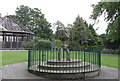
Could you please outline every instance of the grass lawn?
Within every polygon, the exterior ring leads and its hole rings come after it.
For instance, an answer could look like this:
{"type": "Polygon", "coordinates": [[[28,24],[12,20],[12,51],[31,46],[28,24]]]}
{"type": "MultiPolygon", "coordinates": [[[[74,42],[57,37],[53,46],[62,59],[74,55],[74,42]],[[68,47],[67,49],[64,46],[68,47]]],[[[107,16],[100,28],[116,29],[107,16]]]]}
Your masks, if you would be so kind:
{"type": "MultiPolygon", "coordinates": [[[[1,51],[0,54],[1,52],[0,56],[0,60],[2,60],[2,64],[0,64],[0,66],[4,66],[5,65],[17,63],[22,62],[24,62],[28,60],[28,51],[1,51]]],[[[105,55],[101,55],[101,61],[102,65],[108,66],[111,67],[118,68],[118,56],[111,56],[105,55]]]]}
{"type": "Polygon", "coordinates": [[[118,67],[118,56],[112,56],[106,55],[102,55],[101,57],[101,61],[102,65],[109,66],[110,67],[119,68],[120,70],[120,67],[118,67]]]}
{"type": "MultiPolygon", "coordinates": [[[[28,51],[3,51],[1,52],[2,54],[2,64],[0,64],[0,66],[9,65],[7,64],[12,64],[22,62],[24,62],[28,60],[27,56],[28,58],[28,51]]],[[[1,59],[0,58],[0,60],[1,60],[1,59]]]]}

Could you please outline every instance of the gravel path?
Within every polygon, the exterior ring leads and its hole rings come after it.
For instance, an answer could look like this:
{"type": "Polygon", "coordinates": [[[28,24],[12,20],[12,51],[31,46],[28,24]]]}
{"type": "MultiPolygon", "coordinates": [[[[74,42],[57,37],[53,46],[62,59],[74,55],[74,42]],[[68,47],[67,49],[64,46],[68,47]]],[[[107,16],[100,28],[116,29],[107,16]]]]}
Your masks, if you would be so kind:
{"type": "MultiPolygon", "coordinates": [[[[0,68],[0,79],[44,79],[44,78],[37,76],[36,76],[32,74],[27,71],[27,62],[23,62],[21,63],[20,63],[8,65],[1,67],[0,68]]],[[[92,79],[118,79],[118,69],[105,66],[102,66],[102,70],[100,76],[95,77],[92,79]]]]}

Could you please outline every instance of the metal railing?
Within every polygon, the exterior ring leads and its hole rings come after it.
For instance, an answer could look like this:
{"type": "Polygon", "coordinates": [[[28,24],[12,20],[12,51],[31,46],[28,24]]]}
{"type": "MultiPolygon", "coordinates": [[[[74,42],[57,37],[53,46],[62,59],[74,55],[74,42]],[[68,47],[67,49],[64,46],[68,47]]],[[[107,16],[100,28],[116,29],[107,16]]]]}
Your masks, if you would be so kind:
{"type": "Polygon", "coordinates": [[[101,52],[100,48],[94,47],[82,47],[78,49],[69,49],[70,56],[70,60],[65,60],[67,59],[67,55],[65,51],[62,51],[61,60],[58,60],[59,56],[58,58],[58,50],[60,49],[56,48],[51,49],[53,50],[45,48],[43,49],[28,49],[28,70],[31,71],[36,71],[40,73],[87,73],[96,71],[100,71],[101,69],[101,55],[100,50],[101,52]]]}

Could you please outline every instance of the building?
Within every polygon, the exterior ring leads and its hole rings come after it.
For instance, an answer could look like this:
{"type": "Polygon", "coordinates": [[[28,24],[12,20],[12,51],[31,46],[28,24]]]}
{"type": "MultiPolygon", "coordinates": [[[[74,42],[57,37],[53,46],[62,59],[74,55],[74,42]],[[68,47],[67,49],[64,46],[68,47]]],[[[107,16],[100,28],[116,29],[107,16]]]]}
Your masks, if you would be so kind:
{"type": "Polygon", "coordinates": [[[27,27],[22,26],[21,24],[17,22],[12,18],[9,16],[1,17],[0,15],[0,49],[24,49],[24,47],[27,41],[29,41],[33,38],[34,34],[34,33],[30,31],[27,27]]]}

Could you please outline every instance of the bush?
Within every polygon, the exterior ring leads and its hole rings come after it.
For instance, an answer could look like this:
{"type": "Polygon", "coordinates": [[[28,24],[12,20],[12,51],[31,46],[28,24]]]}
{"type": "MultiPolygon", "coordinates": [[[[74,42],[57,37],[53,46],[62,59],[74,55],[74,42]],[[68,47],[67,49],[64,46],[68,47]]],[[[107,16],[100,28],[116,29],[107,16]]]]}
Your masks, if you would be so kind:
{"type": "Polygon", "coordinates": [[[72,49],[70,50],[74,49],[78,49],[80,46],[78,42],[76,41],[70,41],[69,44],[69,49],[72,49]]]}
{"type": "Polygon", "coordinates": [[[38,49],[47,48],[51,48],[51,41],[47,40],[43,40],[42,38],[42,40],[38,38],[36,38],[32,40],[25,45],[25,48],[33,48],[38,49]]]}
{"type": "Polygon", "coordinates": [[[35,42],[37,42],[35,40],[37,39],[34,39],[30,41],[25,44],[25,48],[35,48],[36,44],[35,42]]]}
{"type": "Polygon", "coordinates": [[[51,48],[51,42],[48,40],[38,40],[38,42],[36,44],[36,48],[40,48],[38,49],[45,48],[51,48]]]}
{"type": "Polygon", "coordinates": [[[120,51],[116,49],[116,50],[107,49],[104,49],[103,48],[102,53],[113,54],[119,54],[120,51]]]}
{"type": "Polygon", "coordinates": [[[61,40],[55,40],[56,44],[57,45],[54,47],[59,48],[63,45],[62,44],[61,40]]]}

